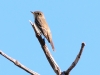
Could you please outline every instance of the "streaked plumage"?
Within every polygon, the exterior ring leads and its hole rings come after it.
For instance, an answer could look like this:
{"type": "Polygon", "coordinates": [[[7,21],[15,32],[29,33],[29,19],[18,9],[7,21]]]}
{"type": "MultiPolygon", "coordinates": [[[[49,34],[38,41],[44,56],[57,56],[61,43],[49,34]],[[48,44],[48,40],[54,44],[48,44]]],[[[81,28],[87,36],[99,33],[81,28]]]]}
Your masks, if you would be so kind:
{"type": "Polygon", "coordinates": [[[34,14],[35,19],[35,23],[42,33],[46,38],[51,45],[53,50],[54,50],[54,45],[52,39],[52,35],[50,29],[48,25],[42,12],[40,11],[36,11],[34,12],[30,12],[34,14]]]}

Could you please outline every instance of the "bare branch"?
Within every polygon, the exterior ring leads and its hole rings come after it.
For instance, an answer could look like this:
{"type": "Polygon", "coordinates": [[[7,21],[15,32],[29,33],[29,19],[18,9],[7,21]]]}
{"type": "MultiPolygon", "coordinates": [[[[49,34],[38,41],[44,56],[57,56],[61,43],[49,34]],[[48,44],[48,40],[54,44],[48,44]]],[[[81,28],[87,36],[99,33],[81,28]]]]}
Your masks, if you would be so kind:
{"type": "Polygon", "coordinates": [[[78,62],[80,58],[85,45],[85,43],[82,43],[80,51],[76,58],[69,68],[64,72],[62,72],[66,74],[64,75],[69,75],[70,71],[75,67],[78,62]]]}
{"type": "Polygon", "coordinates": [[[35,24],[33,24],[29,19],[29,21],[33,28],[35,32],[37,38],[43,50],[48,61],[56,74],[59,75],[61,74],[61,71],[59,67],[53,58],[49,51],[49,50],[46,45],[44,39],[42,39],[41,34],[41,33],[35,24]]]}
{"type": "Polygon", "coordinates": [[[15,64],[15,65],[24,70],[32,75],[39,75],[39,74],[29,69],[16,60],[5,54],[4,52],[0,51],[0,54],[15,64]]]}

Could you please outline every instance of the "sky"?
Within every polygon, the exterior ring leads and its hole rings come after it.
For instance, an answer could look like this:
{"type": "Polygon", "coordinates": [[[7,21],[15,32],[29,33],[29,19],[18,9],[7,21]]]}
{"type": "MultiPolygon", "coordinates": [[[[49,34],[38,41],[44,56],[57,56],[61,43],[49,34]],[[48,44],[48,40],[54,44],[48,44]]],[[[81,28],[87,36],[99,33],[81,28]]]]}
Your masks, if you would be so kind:
{"type": "MultiPolygon", "coordinates": [[[[57,0],[9,0],[3,1],[5,0],[0,0],[0,50],[2,50],[2,51],[11,57],[17,60],[24,65],[34,71],[40,74],[41,75],[47,75],[47,74],[51,75],[55,75],[54,71],[53,70],[49,64],[38,41],[36,37],[33,29],[29,22],[30,19],[33,23],[34,21],[34,16],[29,12],[32,11],[36,11],[38,10],[43,12],[45,16],[47,22],[51,30],[52,34],[52,36],[56,52],[53,52],[51,46],[47,41],[46,39],[46,43],[52,55],[62,71],[64,71],[68,69],[68,68],[72,63],[76,57],[80,49],[82,41],[83,43],[84,41],[86,45],[83,52],[81,57],[78,63],[75,67],[70,73],[70,75],[95,75],[99,74],[100,70],[100,59],[99,61],[100,53],[100,0],[57,0]]],[[[11,62],[0,55],[0,75],[30,75],[30,74],[21,69],[16,66],[11,62]]]]}

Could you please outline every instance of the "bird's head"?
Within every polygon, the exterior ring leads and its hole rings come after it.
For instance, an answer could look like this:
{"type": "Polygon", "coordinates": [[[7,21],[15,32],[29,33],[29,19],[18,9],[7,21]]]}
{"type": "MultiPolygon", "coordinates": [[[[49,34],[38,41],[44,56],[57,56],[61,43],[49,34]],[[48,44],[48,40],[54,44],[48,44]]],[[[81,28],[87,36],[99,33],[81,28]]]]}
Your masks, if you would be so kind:
{"type": "Polygon", "coordinates": [[[31,12],[33,11],[30,12],[35,16],[33,17],[44,17],[43,13],[40,11],[31,12]]]}

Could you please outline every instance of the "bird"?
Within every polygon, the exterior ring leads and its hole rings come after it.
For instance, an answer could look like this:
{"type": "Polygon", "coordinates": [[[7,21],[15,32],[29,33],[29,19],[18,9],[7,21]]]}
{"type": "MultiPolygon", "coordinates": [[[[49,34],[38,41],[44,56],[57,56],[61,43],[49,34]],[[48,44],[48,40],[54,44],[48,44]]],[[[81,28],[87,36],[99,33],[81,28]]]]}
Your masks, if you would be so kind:
{"type": "Polygon", "coordinates": [[[47,23],[44,15],[43,12],[39,11],[36,11],[32,12],[31,10],[31,12],[34,16],[35,19],[34,20],[35,23],[38,28],[48,41],[50,43],[53,50],[54,51],[55,50],[54,45],[52,40],[52,36],[51,31],[47,23]]]}

